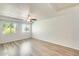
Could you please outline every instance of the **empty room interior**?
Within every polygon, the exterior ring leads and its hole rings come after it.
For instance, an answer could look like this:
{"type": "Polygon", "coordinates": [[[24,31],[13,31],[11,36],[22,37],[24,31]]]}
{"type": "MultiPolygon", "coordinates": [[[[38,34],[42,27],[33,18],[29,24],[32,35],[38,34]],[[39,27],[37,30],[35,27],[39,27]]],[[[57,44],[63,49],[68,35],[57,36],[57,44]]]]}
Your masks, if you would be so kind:
{"type": "Polygon", "coordinates": [[[79,4],[77,3],[0,3],[0,56],[79,56],[79,4]]]}

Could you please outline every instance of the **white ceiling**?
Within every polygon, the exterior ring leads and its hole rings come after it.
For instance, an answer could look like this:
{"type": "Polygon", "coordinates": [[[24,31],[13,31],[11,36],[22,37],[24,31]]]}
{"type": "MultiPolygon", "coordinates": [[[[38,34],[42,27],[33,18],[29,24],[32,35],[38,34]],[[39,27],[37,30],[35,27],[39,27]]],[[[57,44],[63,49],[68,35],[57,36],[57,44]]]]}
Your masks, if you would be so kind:
{"type": "Polygon", "coordinates": [[[70,7],[72,7],[76,5],[78,5],[78,3],[54,3],[50,5],[54,7],[56,11],[60,11],[70,7]]]}
{"type": "Polygon", "coordinates": [[[30,13],[33,18],[35,18],[39,20],[39,19],[43,19],[56,16],[58,14],[56,13],[66,9],[79,4],[72,3],[74,4],[70,3],[72,4],[68,3],[14,3],[16,4],[8,3],[3,3],[5,4],[0,4],[0,15],[2,15],[16,18],[23,19],[27,19],[27,15],[30,13]]]}
{"type": "Polygon", "coordinates": [[[0,15],[8,16],[18,18],[23,19],[27,16],[28,12],[28,8],[29,8],[28,4],[0,4],[0,15]]]}

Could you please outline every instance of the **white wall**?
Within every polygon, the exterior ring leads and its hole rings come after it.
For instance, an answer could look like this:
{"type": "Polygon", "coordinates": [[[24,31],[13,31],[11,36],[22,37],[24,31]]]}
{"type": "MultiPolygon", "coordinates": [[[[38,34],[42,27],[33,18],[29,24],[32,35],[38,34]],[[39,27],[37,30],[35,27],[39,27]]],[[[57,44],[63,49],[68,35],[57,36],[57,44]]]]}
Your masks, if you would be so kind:
{"type": "Polygon", "coordinates": [[[60,14],[59,12],[60,16],[53,17],[48,19],[36,21],[37,22],[33,23],[33,29],[32,27],[33,31],[33,36],[34,38],[46,41],[57,44],[64,46],[69,47],[76,49],[78,49],[79,51],[79,6],[75,6],[77,7],[70,8],[60,12],[60,14]]]}

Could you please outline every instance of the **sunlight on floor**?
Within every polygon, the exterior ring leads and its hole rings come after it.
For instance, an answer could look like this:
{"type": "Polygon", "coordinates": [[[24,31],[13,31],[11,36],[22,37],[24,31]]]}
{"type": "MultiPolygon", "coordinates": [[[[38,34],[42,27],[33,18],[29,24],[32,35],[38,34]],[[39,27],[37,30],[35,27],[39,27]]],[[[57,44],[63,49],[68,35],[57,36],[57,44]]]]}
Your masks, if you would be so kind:
{"type": "MultiPolygon", "coordinates": [[[[31,43],[28,41],[24,41],[26,42],[21,42],[23,43],[18,45],[20,46],[16,45],[15,44],[14,42],[11,46],[11,44],[5,44],[4,46],[0,46],[0,55],[5,56],[26,56],[31,55],[31,49],[32,51],[31,47],[31,43]]],[[[17,41],[17,43],[18,43],[18,42],[17,41]]]]}
{"type": "Polygon", "coordinates": [[[31,51],[31,46],[30,42],[24,42],[20,47],[20,55],[30,55],[31,51]]]}
{"type": "Polygon", "coordinates": [[[17,47],[14,47],[10,46],[8,47],[4,47],[3,54],[6,56],[12,56],[17,54],[17,47]]]}

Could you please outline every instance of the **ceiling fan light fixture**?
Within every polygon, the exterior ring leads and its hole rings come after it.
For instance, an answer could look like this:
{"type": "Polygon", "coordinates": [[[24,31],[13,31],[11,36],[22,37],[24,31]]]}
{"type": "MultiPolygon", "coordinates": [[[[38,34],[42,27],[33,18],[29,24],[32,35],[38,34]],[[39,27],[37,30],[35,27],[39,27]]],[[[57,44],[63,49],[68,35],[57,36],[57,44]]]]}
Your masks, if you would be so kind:
{"type": "Polygon", "coordinates": [[[31,17],[31,15],[28,15],[27,22],[33,22],[37,20],[37,19],[31,17]]]}
{"type": "Polygon", "coordinates": [[[27,19],[27,22],[30,22],[30,19],[27,19]]]}

